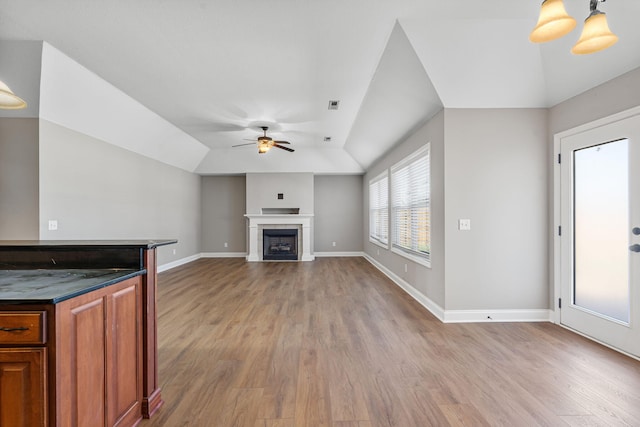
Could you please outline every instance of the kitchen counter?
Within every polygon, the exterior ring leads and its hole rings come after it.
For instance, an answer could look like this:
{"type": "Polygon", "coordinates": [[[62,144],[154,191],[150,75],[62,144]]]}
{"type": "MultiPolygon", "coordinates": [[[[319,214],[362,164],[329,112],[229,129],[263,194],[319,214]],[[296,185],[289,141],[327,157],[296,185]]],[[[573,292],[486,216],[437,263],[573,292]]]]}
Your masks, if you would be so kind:
{"type": "Polygon", "coordinates": [[[177,240],[173,239],[145,240],[132,239],[127,240],[0,240],[0,248],[19,248],[30,249],[49,248],[53,247],[60,248],[76,248],[88,250],[98,248],[120,247],[123,248],[130,247],[151,249],[161,246],[177,243],[177,240]]]}
{"type": "Polygon", "coordinates": [[[45,270],[38,269],[34,270],[0,270],[0,304],[29,304],[36,303],[41,304],[45,303],[56,304],[60,302],[146,273],[146,270],[118,269],[75,269],[45,270]]]}
{"type": "Polygon", "coordinates": [[[57,269],[109,269],[116,268],[140,270],[144,268],[144,252],[155,251],[158,247],[177,243],[177,240],[163,240],[156,240],[5,240],[0,240],[0,270],[57,269]]]}
{"type": "MultiPolygon", "coordinates": [[[[59,307],[77,299],[86,298],[81,293],[89,289],[96,289],[87,293],[108,292],[131,280],[141,280],[139,291],[141,295],[142,329],[139,337],[142,341],[142,414],[145,419],[151,417],[163,404],[158,376],[157,345],[157,308],[156,304],[157,266],[157,247],[178,243],[173,239],[160,239],[142,240],[130,239],[126,240],[0,240],[0,280],[6,292],[0,291],[14,301],[0,299],[6,306],[11,305],[17,310],[27,309],[30,298],[48,298],[52,301],[60,301],[51,307],[59,307]],[[13,287],[18,281],[26,287],[27,278],[35,279],[29,291],[13,287]],[[78,283],[72,284],[73,279],[79,279],[78,283]],[[17,271],[23,278],[18,279],[17,271]]],[[[47,362],[52,373],[54,360],[50,358],[47,362]]],[[[52,412],[49,419],[56,419],[52,412]]]]}

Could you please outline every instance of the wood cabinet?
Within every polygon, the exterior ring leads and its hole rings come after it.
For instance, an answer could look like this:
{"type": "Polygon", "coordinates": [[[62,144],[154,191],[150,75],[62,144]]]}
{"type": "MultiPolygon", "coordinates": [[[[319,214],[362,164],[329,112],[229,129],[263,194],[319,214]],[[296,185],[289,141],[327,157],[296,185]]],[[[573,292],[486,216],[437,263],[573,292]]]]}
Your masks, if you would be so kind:
{"type": "Polygon", "coordinates": [[[165,245],[176,244],[177,240],[160,240],[65,241],[0,241],[0,258],[5,268],[20,270],[99,269],[144,269],[144,273],[140,276],[142,281],[142,332],[141,339],[143,343],[142,356],[143,369],[142,402],[142,414],[144,418],[149,418],[160,409],[163,403],[158,375],[156,287],[157,279],[157,248],[165,245]]]}
{"type": "Polygon", "coordinates": [[[0,426],[70,426],[87,427],[136,425],[142,419],[142,293],[140,277],[135,277],[53,304],[0,306],[0,328],[3,320],[15,331],[6,333],[9,338],[0,342],[0,426]],[[29,319],[33,325],[37,324],[42,330],[33,327],[20,331],[14,330],[29,319]],[[24,337],[29,334],[35,337],[26,342],[24,337]]]}
{"type": "Polygon", "coordinates": [[[0,426],[25,427],[40,427],[46,425],[46,348],[0,348],[0,426]]]}

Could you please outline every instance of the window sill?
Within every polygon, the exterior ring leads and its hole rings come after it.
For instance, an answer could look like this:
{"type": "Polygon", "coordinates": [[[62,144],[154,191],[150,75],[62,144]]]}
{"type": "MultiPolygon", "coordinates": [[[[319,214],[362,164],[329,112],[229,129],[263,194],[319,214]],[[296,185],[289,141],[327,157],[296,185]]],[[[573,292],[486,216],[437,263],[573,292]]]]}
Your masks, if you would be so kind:
{"type": "Polygon", "coordinates": [[[410,253],[394,247],[392,247],[391,250],[392,252],[410,260],[416,263],[431,269],[431,263],[429,258],[426,258],[414,255],[410,253]]]}
{"type": "Polygon", "coordinates": [[[388,244],[383,243],[375,239],[369,238],[369,241],[374,244],[378,246],[387,250],[389,250],[389,248],[388,244]]]}

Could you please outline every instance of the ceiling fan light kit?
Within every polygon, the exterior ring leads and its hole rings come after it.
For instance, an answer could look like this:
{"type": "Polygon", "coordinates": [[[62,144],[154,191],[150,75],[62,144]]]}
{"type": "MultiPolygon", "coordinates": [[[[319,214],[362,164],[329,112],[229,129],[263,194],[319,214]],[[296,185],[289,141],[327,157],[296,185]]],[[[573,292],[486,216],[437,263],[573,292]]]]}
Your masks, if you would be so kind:
{"type": "Polygon", "coordinates": [[[19,97],[14,94],[11,90],[4,82],[0,81],[0,109],[24,109],[27,105],[25,101],[19,97]]]}
{"type": "Polygon", "coordinates": [[[280,145],[283,144],[291,144],[287,141],[282,141],[274,140],[266,135],[268,128],[267,126],[261,126],[260,128],[262,129],[264,134],[258,137],[254,142],[246,144],[242,144],[231,146],[234,147],[252,145],[256,142],[257,146],[259,154],[264,154],[268,152],[271,148],[276,147],[284,150],[289,152],[293,152],[296,150],[280,145]]]}
{"type": "MultiPolygon", "coordinates": [[[[578,41],[571,50],[572,53],[578,55],[594,53],[605,49],[613,45],[618,41],[618,37],[610,31],[606,18],[606,14],[596,9],[599,2],[604,2],[605,0],[590,0],[590,13],[585,21],[582,33],[578,41]]],[[[561,37],[572,31],[576,25],[575,19],[568,15],[564,7],[562,0],[543,0],[541,8],[538,23],[529,36],[530,41],[537,43],[547,42],[561,37]]]]}

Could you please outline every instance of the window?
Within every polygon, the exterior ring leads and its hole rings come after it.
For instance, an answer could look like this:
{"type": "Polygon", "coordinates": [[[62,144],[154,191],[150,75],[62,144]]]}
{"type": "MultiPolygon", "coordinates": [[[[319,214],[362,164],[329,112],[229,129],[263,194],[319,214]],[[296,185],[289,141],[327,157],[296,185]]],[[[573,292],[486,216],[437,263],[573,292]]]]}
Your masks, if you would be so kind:
{"type": "Polygon", "coordinates": [[[387,247],[388,243],[388,232],[389,228],[388,223],[389,218],[388,209],[388,172],[386,171],[381,174],[369,182],[369,237],[372,242],[387,247]]]}
{"type": "Polygon", "coordinates": [[[392,226],[392,251],[430,267],[430,144],[426,146],[391,167],[391,204],[392,226]]]}

